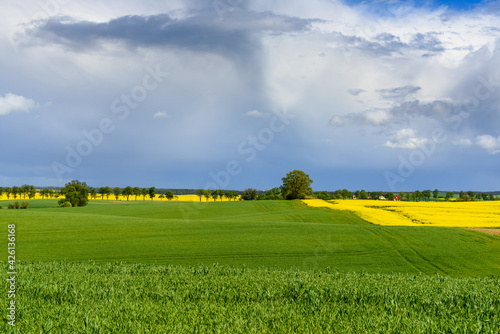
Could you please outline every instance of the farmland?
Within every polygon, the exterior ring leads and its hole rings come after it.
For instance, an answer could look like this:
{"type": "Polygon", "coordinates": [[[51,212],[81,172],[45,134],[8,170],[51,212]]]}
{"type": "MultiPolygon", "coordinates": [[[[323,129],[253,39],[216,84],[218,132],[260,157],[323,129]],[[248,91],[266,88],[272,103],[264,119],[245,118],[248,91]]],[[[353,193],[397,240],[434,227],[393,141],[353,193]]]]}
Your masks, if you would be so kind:
{"type": "MultiPolygon", "coordinates": [[[[499,327],[500,301],[500,237],[466,229],[422,224],[410,226],[387,226],[372,224],[356,215],[354,210],[311,207],[300,201],[212,201],[208,202],[91,200],[87,207],[65,208],[57,207],[57,199],[32,200],[28,210],[0,210],[0,220],[5,231],[7,224],[16,223],[17,240],[19,325],[20,332],[138,332],[353,332],[385,333],[390,332],[497,332],[499,327]]],[[[6,304],[6,296],[1,294],[0,303],[6,304]]],[[[10,201],[2,201],[0,205],[5,207],[10,201]]],[[[452,203],[462,205],[477,203],[452,203]]]]}
{"type": "Polygon", "coordinates": [[[52,261],[56,260],[105,262],[114,261],[185,265],[210,265],[214,263],[253,267],[297,268],[305,270],[330,268],[343,271],[364,271],[376,273],[405,272],[459,276],[500,274],[500,246],[499,237],[464,229],[428,226],[381,226],[370,224],[349,211],[333,210],[326,208],[311,208],[299,201],[263,201],[211,202],[107,201],[95,200],[85,207],[73,208],[56,208],[56,200],[35,200],[28,210],[1,210],[3,224],[15,222],[19,236],[17,253],[20,260],[52,261]]]}
{"type": "MultiPolygon", "coordinates": [[[[268,333],[497,333],[500,328],[500,280],[496,278],[453,278],[442,276],[395,274],[344,273],[330,270],[312,271],[237,268],[229,266],[181,266],[112,263],[100,264],[92,262],[75,263],[61,262],[36,263],[26,262],[19,267],[19,291],[20,319],[17,325],[18,333],[268,333]]],[[[7,333],[7,324],[3,321],[0,331],[7,333]]],[[[0,300],[5,304],[3,293],[0,300]]]]}
{"type": "Polygon", "coordinates": [[[460,202],[409,202],[389,201],[367,200],[346,200],[324,201],[316,199],[303,201],[309,206],[314,207],[327,207],[336,210],[341,210],[353,212],[360,217],[371,223],[388,226],[438,226],[455,227],[478,228],[500,228],[500,202],[496,201],[460,202]]]}

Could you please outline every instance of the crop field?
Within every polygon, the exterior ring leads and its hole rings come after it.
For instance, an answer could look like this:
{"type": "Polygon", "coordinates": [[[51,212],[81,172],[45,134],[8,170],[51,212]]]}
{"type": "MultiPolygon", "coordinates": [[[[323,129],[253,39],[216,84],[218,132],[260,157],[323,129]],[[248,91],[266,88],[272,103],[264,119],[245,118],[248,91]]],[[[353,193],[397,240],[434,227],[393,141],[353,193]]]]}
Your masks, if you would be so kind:
{"type": "MultiPolygon", "coordinates": [[[[312,206],[299,201],[212,201],[208,202],[91,200],[87,207],[69,208],[57,207],[57,199],[31,200],[29,210],[0,210],[0,224],[5,232],[8,224],[16,224],[16,258],[18,262],[18,333],[54,332],[117,333],[211,332],[260,333],[288,332],[389,333],[467,332],[494,333],[499,331],[500,299],[500,237],[466,229],[422,224],[407,226],[381,226],[361,218],[351,210],[312,206]]],[[[6,304],[6,294],[0,294],[0,303],[6,304]]],[[[0,247],[7,249],[6,237],[0,247]]],[[[12,200],[0,202],[5,207],[12,200]]]]}
{"type": "MultiPolygon", "coordinates": [[[[140,196],[131,195],[128,200],[125,195],[119,195],[117,200],[114,194],[111,194],[108,196],[105,195],[103,199],[99,193],[96,197],[96,200],[108,200],[129,201],[162,201],[191,202],[201,202],[224,201],[229,201],[228,197],[219,197],[216,201],[212,198],[208,199],[205,197],[200,198],[199,196],[193,194],[187,195],[175,195],[173,199],[169,200],[168,199],[160,198],[160,194],[156,194],[154,198],[152,199],[148,196],[143,197],[142,195],[140,196]]],[[[12,203],[16,201],[30,201],[27,196],[18,196],[14,199],[13,194],[8,197],[5,193],[0,196],[0,201],[6,201],[12,203]]],[[[32,198],[36,200],[41,199],[46,199],[47,197],[42,198],[42,196],[37,192],[34,198],[32,198]]],[[[239,198],[232,199],[232,201],[240,199],[239,198]]],[[[64,196],[61,196],[57,198],[64,198],[64,196]]],[[[89,194],[89,199],[91,199],[90,196],[89,194]]]]}
{"type": "MultiPolygon", "coordinates": [[[[18,288],[20,292],[17,301],[19,309],[18,333],[497,333],[500,329],[500,280],[496,278],[463,278],[402,274],[343,273],[331,270],[313,271],[238,268],[229,266],[178,266],[112,263],[100,264],[92,262],[72,263],[60,262],[23,262],[20,266],[18,288]]],[[[7,333],[9,329],[5,321],[0,326],[0,332],[7,333]]],[[[0,294],[0,302],[5,306],[7,296],[0,294]]]]}
{"type": "Polygon", "coordinates": [[[410,202],[388,201],[366,200],[345,200],[325,201],[317,199],[303,200],[307,205],[313,207],[325,207],[337,210],[350,211],[367,221],[378,225],[399,226],[438,226],[455,227],[478,228],[500,228],[500,201],[456,202],[410,202]]]}
{"type": "Polygon", "coordinates": [[[128,262],[185,265],[210,265],[214,263],[252,267],[275,267],[285,269],[293,268],[306,270],[330,268],[342,271],[365,271],[375,273],[405,272],[459,276],[500,274],[500,237],[463,229],[421,225],[417,226],[381,226],[368,223],[351,212],[324,208],[312,208],[298,201],[264,201],[208,202],[108,201],[94,200],[86,207],[72,208],[59,208],[53,200],[33,200],[29,210],[0,210],[0,218],[5,228],[8,223],[15,223],[18,235],[17,254],[21,261],[94,261],[98,262],[121,261],[128,262]]]}

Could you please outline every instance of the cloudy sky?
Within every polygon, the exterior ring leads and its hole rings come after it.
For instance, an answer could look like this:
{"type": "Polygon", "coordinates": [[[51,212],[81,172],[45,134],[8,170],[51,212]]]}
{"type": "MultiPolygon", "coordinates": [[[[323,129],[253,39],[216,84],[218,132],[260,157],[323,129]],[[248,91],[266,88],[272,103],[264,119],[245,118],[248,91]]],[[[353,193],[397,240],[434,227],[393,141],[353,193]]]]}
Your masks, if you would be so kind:
{"type": "Polygon", "coordinates": [[[2,157],[0,161],[0,186],[22,185],[57,186],[75,178],[94,186],[150,186],[176,188],[267,189],[281,185],[281,179],[289,170],[300,169],[312,176],[314,190],[356,189],[405,191],[422,189],[500,191],[500,1],[443,1],[229,0],[204,1],[194,0],[145,1],[9,0],[0,3],[0,135],[2,139],[2,157]]]}

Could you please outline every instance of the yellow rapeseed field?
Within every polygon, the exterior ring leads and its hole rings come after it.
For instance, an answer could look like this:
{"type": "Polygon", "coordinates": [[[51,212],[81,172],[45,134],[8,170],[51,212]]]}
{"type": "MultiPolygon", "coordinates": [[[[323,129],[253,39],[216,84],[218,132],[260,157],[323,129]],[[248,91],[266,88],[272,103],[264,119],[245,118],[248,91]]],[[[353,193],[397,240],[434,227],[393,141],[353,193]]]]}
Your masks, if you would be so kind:
{"type": "MultiPolygon", "coordinates": [[[[200,197],[194,194],[190,195],[177,195],[170,201],[191,202],[200,202],[200,197]]],[[[25,197],[17,195],[16,200],[11,194],[9,199],[5,193],[0,196],[0,201],[9,201],[13,202],[17,201],[21,202],[26,201],[30,201],[27,195],[25,197]]],[[[158,201],[168,201],[168,199],[159,197],[161,196],[157,194],[153,200],[158,201]]],[[[119,201],[127,201],[126,197],[121,194],[118,198],[119,201]]],[[[109,200],[117,200],[114,194],[109,194],[109,200]]],[[[131,195],[129,198],[130,202],[135,200],[135,195],[131,195]]],[[[37,192],[34,199],[43,199],[37,192]]],[[[137,197],[137,201],[142,201],[143,199],[142,195],[137,197]]],[[[96,200],[101,200],[101,195],[97,193],[96,200]]],[[[152,199],[147,195],[144,200],[149,201],[152,199]]],[[[222,199],[222,201],[227,201],[229,200],[225,195],[222,199]]],[[[206,197],[202,197],[201,201],[205,202],[207,201],[206,197]]],[[[211,197],[208,201],[212,202],[215,200],[211,197]]],[[[217,202],[221,201],[221,198],[217,198],[217,202]]],[[[238,201],[239,197],[235,199],[231,199],[238,201]]],[[[105,201],[107,196],[104,196],[105,201]]],[[[62,196],[57,198],[64,198],[62,196]]],[[[91,199],[90,196],[89,194],[89,199],[91,199]]],[[[44,198],[47,199],[47,197],[44,198]]]]}
{"type": "Polygon", "coordinates": [[[314,207],[325,207],[338,210],[350,211],[367,221],[375,224],[384,225],[415,226],[439,226],[473,228],[487,228],[500,227],[500,201],[455,202],[417,202],[362,200],[337,200],[328,202],[323,200],[315,199],[311,199],[302,201],[309,206],[314,207]]]}

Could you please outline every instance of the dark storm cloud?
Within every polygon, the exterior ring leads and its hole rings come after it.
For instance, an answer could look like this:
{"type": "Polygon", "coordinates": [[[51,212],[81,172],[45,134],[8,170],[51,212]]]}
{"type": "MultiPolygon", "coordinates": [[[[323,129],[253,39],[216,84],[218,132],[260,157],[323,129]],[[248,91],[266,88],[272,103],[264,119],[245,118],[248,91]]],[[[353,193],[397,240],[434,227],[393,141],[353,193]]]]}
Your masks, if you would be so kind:
{"type": "Polygon", "coordinates": [[[97,48],[102,41],[123,43],[132,48],[145,47],[169,47],[189,50],[197,52],[206,52],[229,55],[240,55],[251,54],[259,46],[254,36],[260,32],[279,34],[309,30],[310,21],[297,18],[282,16],[271,13],[257,13],[253,12],[235,13],[219,23],[212,15],[207,15],[202,12],[183,19],[175,19],[166,14],[147,16],[124,16],[102,23],[86,21],[76,21],[66,18],[53,18],[41,23],[32,34],[39,42],[63,45],[75,51],[80,51],[92,48],[97,48]]]}
{"type": "Polygon", "coordinates": [[[439,53],[445,51],[445,49],[442,45],[442,42],[436,38],[436,33],[418,33],[414,35],[412,40],[409,45],[414,49],[426,51],[439,53]]]}
{"type": "Polygon", "coordinates": [[[420,87],[419,87],[411,85],[406,86],[387,89],[383,89],[377,90],[377,91],[383,99],[390,100],[398,100],[403,99],[417,92],[422,88],[420,87]]]}

